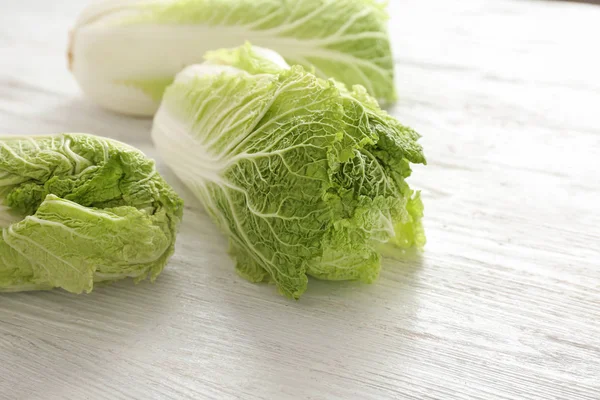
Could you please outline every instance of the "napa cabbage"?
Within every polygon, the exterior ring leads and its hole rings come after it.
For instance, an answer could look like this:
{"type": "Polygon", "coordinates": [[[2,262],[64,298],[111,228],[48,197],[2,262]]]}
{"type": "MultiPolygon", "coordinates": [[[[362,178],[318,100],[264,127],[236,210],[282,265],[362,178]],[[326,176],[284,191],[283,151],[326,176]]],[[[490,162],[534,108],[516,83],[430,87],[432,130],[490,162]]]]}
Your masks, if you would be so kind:
{"type": "Polygon", "coordinates": [[[9,292],[61,288],[73,293],[90,292],[95,283],[130,278],[138,281],[148,277],[153,281],[159,275],[173,252],[177,230],[182,217],[183,204],[181,199],[156,171],[155,164],[137,149],[113,140],[85,134],[62,134],[45,136],[16,137],[6,136],[0,138],[0,292],[9,292]]]}
{"type": "Polygon", "coordinates": [[[164,90],[185,66],[200,63],[205,52],[214,49],[238,46],[248,40],[254,44],[275,50],[291,65],[301,65],[321,78],[332,77],[348,85],[361,84],[376,98],[387,102],[395,99],[393,58],[387,29],[388,19],[386,5],[374,0],[148,0],[123,1],[105,0],[91,4],[83,11],[72,32],[69,56],[71,70],[85,93],[104,107],[128,114],[153,115],[158,107],[164,90]]]}
{"type": "Polygon", "coordinates": [[[378,277],[381,264],[380,247],[384,244],[404,249],[421,247],[426,243],[422,225],[423,207],[419,193],[410,188],[406,180],[411,174],[411,163],[424,164],[425,160],[417,133],[380,109],[377,103],[361,85],[348,88],[333,80],[323,80],[302,67],[282,64],[276,53],[247,45],[237,48],[208,52],[205,63],[188,67],[178,75],[175,81],[166,91],[160,108],[155,117],[152,134],[155,145],[165,161],[194,193],[215,222],[228,237],[238,274],[253,282],[272,281],[284,295],[298,299],[306,289],[309,276],[329,280],[359,280],[370,283],[378,277]]]}

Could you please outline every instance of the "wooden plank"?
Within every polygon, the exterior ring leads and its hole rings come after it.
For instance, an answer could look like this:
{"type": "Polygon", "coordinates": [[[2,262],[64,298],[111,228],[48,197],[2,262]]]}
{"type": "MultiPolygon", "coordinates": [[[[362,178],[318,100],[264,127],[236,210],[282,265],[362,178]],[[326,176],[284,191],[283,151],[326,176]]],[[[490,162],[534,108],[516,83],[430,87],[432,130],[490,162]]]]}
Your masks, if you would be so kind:
{"type": "MultiPolygon", "coordinates": [[[[400,101],[389,111],[422,133],[429,166],[416,168],[410,183],[424,191],[428,244],[423,256],[401,261],[386,260],[380,281],[372,285],[311,281],[306,296],[296,303],[277,296],[273,287],[249,284],[235,275],[226,244],[195,199],[159,161],[159,168],[187,200],[186,215],[172,262],[156,284],[123,282],[100,288],[88,296],[74,296],[60,291],[0,295],[0,399],[190,398],[215,399],[539,399],[597,400],[600,392],[600,185],[598,174],[600,151],[600,59],[595,41],[600,35],[600,8],[565,2],[464,0],[460,2],[409,0],[390,4],[400,101]]],[[[23,134],[82,131],[124,140],[155,156],[148,134],[152,121],[109,114],[84,99],[64,66],[67,31],[81,5],[78,0],[65,0],[59,3],[25,0],[3,7],[0,16],[0,130],[4,133],[23,134]]]]}

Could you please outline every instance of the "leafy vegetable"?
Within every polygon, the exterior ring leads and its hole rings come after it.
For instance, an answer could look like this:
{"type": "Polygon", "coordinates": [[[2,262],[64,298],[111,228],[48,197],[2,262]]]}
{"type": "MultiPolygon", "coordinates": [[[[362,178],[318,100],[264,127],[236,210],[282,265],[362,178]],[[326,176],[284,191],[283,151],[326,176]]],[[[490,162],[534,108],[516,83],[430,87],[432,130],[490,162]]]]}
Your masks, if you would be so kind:
{"type": "Polygon", "coordinates": [[[307,275],[328,280],[355,279],[370,283],[379,275],[380,258],[377,249],[383,242],[406,248],[424,246],[425,238],[421,223],[423,208],[418,192],[411,190],[405,180],[411,174],[410,163],[426,163],[421,148],[417,143],[418,134],[381,110],[362,86],[355,86],[351,91],[336,82],[319,79],[299,66],[290,67],[280,66],[275,57],[247,46],[209,53],[205,64],[187,67],[166,91],[154,122],[153,138],[164,159],[203,203],[207,211],[230,239],[231,253],[236,259],[238,273],[252,282],[271,281],[287,296],[298,298],[307,288],[307,275]]]}
{"type": "Polygon", "coordinates": [[[349,85],[358,84],[365,86],[370,94],[383,101],[395,100],[393,61],[387,30],[388,17],[385,4],[374,0],[140,0],[128,2],[117,1],[92,4],[83,12],[74,29],[69,53],[72,71],[85,92],[104,107],[129,114],[152,115],[156,110],[163,91],[183,67],[201,62],[204,52],[216,48],[237,46],[246,41],[278,51],[291,65],[301,65],[321,78],[332,77],[349,85]]]}
{"type": "Polygon", "coordinates": [[[112,140],[83,134],[63,134],[52,136],[26,137],[3,137],[0,141],[0,226],[2,233],[0,240],[0,292],[47,289],[59,287],[73,293],[90,292],[95,282],[116,280],[130,277],[138,281],[148,277],[153,280],[159,275],[173,251],[177,228],[182,216],[183,202],[156,171],[153,162],[136,149],[112,140]]]}

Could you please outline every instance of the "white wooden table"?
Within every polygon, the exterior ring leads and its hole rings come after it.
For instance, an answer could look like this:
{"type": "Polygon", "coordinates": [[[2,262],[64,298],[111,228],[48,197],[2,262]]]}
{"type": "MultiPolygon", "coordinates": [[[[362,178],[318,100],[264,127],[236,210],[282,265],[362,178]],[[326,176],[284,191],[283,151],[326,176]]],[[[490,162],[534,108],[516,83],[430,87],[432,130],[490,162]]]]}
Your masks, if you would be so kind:
{"type": "MultiPolygon", "coordinates": [[[[600,399],[600,44],[600,7],[550,1],[468,0],[393,0],[391,27],[397,61],[399,102],[391,112],[422,133],[429,166],[416,169],[411,183],[424,191],[428,244],[421,260],[400,262],[386,260],[380,281],[372,285],[311,281],[306,295],[297,303],[278,296],[273,287],[249,284],[236,276],[225,243],[198,204],[164,166],[160,168],[185,198],[187,206],[175,256],[156,284],[122,282],[79,297],[60,291],[0,295],[0,399],[359,399],[600,399]]],[[[105,112],[83,98],[66,68],[65,50],[68,28],[83,5],[80,0],[0,0],[0,133],[5,134],[39,134],[72,131],[88,132],[126,141],[155,156],[149,137],[150,120],[132,119],[105,112]]]]}

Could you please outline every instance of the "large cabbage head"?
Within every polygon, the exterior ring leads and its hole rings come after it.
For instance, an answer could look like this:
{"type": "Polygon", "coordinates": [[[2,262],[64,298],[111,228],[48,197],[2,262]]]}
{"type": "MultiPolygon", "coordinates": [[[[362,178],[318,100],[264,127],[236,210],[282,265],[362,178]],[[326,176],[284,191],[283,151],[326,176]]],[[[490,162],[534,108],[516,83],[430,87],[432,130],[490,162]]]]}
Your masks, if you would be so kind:
{"type": "Polygon", "coordinates": [[[425,239],[421,223],[423,207],[418,192],[414,192],[405,180],[411,173],[410,163],[426,163],[416,133],[384,112],[361,85],[350,90],[332,80],[320,79],[300,66],[288,67],[276,53],[247,46],[231,50],[220,50],[207,54],[205,63],[187,68],[166,91],[164,99],[154,121],[153,138],[160,153],[181,179],[194,191],[216,223],[229,238],[239,274],[254,282],[273,281],[283,294],[297,299],[307,288],[307,276],[330,280],[360,280],[370,283],[378,276],[381,262],[378,250],[383,243],[405,248],[423,246],[425,239]]]}
{"type": "Polygon", "coordinates": [[[71,70],[84,91],[102,106],[123,113],[142,115],[153,115],[157,109],[163,92],[183,67],[201,62],[205,52],[212,49],[240,46],[245,40],[276,50],[291,64],[302,65],[321,77],[332,77],[347,84],[362,84],[376,98],[386,101],[395,100],[394,79],[394,65],[387,28],[388,18],[385,4],[377,0],[144,0],[124,1],[106,0],[90,4],[82,13],[73,30],[69,53],[71,70]]]}
{"type": "Polygon", "coordinates": [[[183,202],[156,171],[154,162],[132,147],[112,140],[83,134],[64,134],[38,137],[0,137],[0,226],[2,233],[0,240],[0,292],[48,289],[58,287],[74,293],[90,292],[95,282],[112,281],[129,277],[139,280],[149,277],[153,280],[159,275],[173,251],[177,229],[183,213],[183,202]]]}

